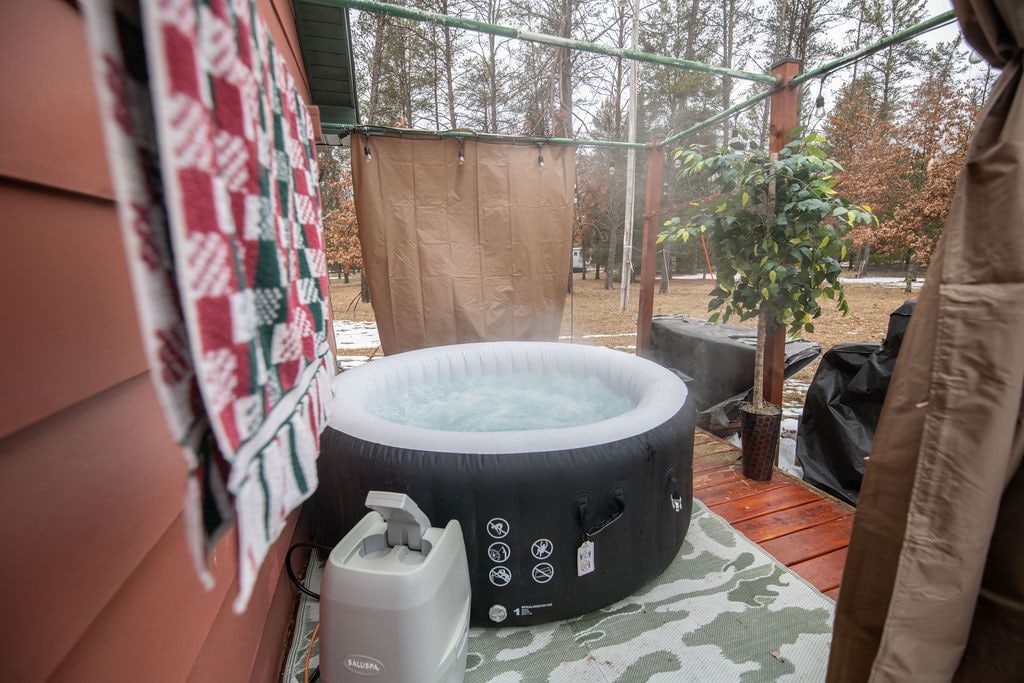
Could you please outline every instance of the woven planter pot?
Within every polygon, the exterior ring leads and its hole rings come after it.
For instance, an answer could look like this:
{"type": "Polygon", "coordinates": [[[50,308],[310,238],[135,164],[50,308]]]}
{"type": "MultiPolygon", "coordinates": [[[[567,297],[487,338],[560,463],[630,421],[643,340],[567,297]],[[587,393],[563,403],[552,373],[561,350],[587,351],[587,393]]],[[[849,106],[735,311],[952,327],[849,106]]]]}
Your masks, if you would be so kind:
{"type": "Polygon", "coordinates": [[[755,412],[751,403],[739,403],[742,447],[742,470],[745,477],[759,481],[767,481],[772,478],[779,442],[782,412],[780,407],[767,403],[762,411],[755,412]]]}

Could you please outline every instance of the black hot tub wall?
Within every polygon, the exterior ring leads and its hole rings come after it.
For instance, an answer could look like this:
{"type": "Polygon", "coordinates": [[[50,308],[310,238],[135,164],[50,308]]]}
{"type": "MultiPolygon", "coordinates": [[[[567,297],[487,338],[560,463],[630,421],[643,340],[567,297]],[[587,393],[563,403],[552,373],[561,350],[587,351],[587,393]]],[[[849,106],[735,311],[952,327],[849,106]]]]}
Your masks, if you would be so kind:
{"type": "Polygon", "coordinates": [[[315,535],[318,542],[332,547],[367,511],[363,503],[369,489],[407,493],[438,527],[457,518],[465,538],[472,590],[471,622],[475,625],[498,625],[489,615],[493,606],[501,606],[494,613],[507,615],[500,625],[527,625],[580,615],[625,597],[662,572],[674,558],[687,532],[692,506],[692,462],[694,419],[693,402],[689,400],[671,419],[643,434],[592,447],[547,452],[486,455],[414,451],[366,442],[328,427],[322,438],[322,451],[318,466],[320,482],[315,498],[315,535]],[[577,576],[577,551],[590,531],[596,570],[583,576],[577,576]]]}

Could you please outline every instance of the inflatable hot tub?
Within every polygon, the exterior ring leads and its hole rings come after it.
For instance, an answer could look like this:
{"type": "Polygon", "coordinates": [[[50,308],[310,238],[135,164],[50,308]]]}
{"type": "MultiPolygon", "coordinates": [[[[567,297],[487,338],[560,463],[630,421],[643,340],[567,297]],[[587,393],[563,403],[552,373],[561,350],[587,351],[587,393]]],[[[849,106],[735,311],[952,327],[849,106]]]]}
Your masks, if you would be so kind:
{"type": "Polygon", "coordinates": [[[592,611],[629,595],[669,566],[684,539],[691,514],[694,411],[682,381],[670,371],[642,358],[598,347],[545,342],[492,342],[429,348],[382,358],[339,375],[318,467],[320,483],[315,498],[315,535],[319,543],[332,546],[366,513],[363,502],[369,489],[407,493],[437,526],[457,518],[464,532],[472,589],[471,622],[476,625],[525,625],[561,619],[592,611]],[[440,426],[419,415],[421,405],[436,399],[442,400],[440,426]],[[529,427],[508,422],[520,412],[533,413],[529,427]],[[573,411],[588,395],[597,396],[597,405],[573,411]],[[495,394],[479,396],[472,389],[490,383],[495,394]],[[445,411],[469,414],[467,420],[446,418],[445,411]]]}

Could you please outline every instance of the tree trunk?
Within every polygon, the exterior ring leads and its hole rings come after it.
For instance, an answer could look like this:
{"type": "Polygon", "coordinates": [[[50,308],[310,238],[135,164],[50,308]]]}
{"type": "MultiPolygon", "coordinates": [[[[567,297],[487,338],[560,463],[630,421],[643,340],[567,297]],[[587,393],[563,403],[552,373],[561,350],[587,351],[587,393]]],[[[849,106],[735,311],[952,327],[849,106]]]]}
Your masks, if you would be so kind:
{"type": "Polygon", "coordinates": [[[905,282],[905,287],[904,292],[910,295],[913,291],[913,284],[916,279],[918,267],[917,261],[914,257],[913,252],[909,252],[906,259],[905,282]]]}
{"type": "MultiPolygon", "coordinates": [[[[732,56],[734,52],[734,42],[736,11],[735,0],[723,0],[722,7],[723,53],[722,67],[732,68],[732,56]]],[[[721,97],[720,102],[723,110],[728,109],[730,105],[732,85],[731,78],[726,76],[721,79],[721,97]]],[[[731,133],[730,126],[730,121],[727,117],[722,123],[722,147],[728,145],[731,133]]]]}
{"type": "Polygon", "coordinates": [[[606,266],[606,272],[604,286],[605,291],[613,289],[614,283],[614,270],[616,258],[618,235],[618,226],[616,223],[609,232],[608,260],[606,266]]]}
{"type": "MultiPolygon", "coordinates": [[[[451,28],[447,26],[443,26],[442,31],[444,39],[444,64],[446,84],[446,96],[449,113],[449,128],[454,129],[458,128],[454,82],[455,78],[454,73],[454,42],[451,32],[451,28]]],[[[443,13],[448,14],[448,4],[446,1],[443,6],[443,13]]]]}
{"type": "Polygon", "coordinates": [[[869,261],[871,252],[871,245],[865,245],[862,250],[862,258],[859,267],[858,266],[857,278],[860,278],[864,277],[869,261]]]}
{"type": "Polygon", "coordinates": [[[671,254],[670,243],[667,241],[662,244],[662,278],[659,287],[659,294],[668,294],[669,290],[669,281],[671,277],[671,254]]]}
{"type": "MultiPolygon", "coordinates": [[[[555,49],[558,80],[558,93],[559,105],[555,119],[554,136],[569,138],[573,137],[573,109],[572,64],[573,55],[570,49],[566,47],[560,47],[555,49]]],[[[574,6],[573,0],[561,0],[558,36],[571,39],[572,25],[572,17],[574,6]]]]}
{"type": "Polygon", "coordinates": [[[366,113],[368,122],[375,122],[380,100],[380,87],[383,68],[384,36],[387,18],[385,14],[375,16],[373,49],[370,67],[370,93],[368,110],[366,113]]]}
{"type": "Polygon", "coordinates": [[[489,69],[488,73],[489,85],[489,106],[490,114],[488,123],[489,127],[488,132],[494,133],[498,133],[498,121],[497,104],[498,94],[497,90],[496,59],[496,38],[493,34],[489,36],[489,61],[488,65],[489,69]]]}
{"type": "Polygon", "coordinates": [[[768,321],[764,308],[758,313],[757,339],[755,348],[754,375],[752,402],[755,412],[763,411],[765,406],[764,393],[764,372],[766,337],[768,321]]]}

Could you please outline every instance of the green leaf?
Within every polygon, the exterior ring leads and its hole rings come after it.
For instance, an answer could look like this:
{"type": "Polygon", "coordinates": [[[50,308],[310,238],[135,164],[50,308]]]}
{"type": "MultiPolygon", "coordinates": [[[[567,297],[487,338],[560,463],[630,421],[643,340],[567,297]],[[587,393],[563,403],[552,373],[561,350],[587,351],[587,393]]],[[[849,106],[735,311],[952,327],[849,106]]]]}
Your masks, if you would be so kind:
{"type": "Polygon", "coordinates": [[[709,322],[713,323],[717,322],[720,316],[720,312],[715,312],[709,316],[709,322]]]}
{"type": "Polygon", "coordinates": [[[749,202],[750,198],[750,196],[748,192],[743,192],[741,198],[742,206],[747,206],[749,202]]]}
{"type": "Polygon", "coordinates": [[[775,283],[777,279],[777,274],[775,270],[770,270],[768,276],[769,276],[769,280],[773,283],[775,283]]]}
{"type": "Polygon", "coordinates": [[[769,300],[770,296],[769,292],[767,288],[762,288],[760,291],[761,295],[764,300],[769,300]]]}

